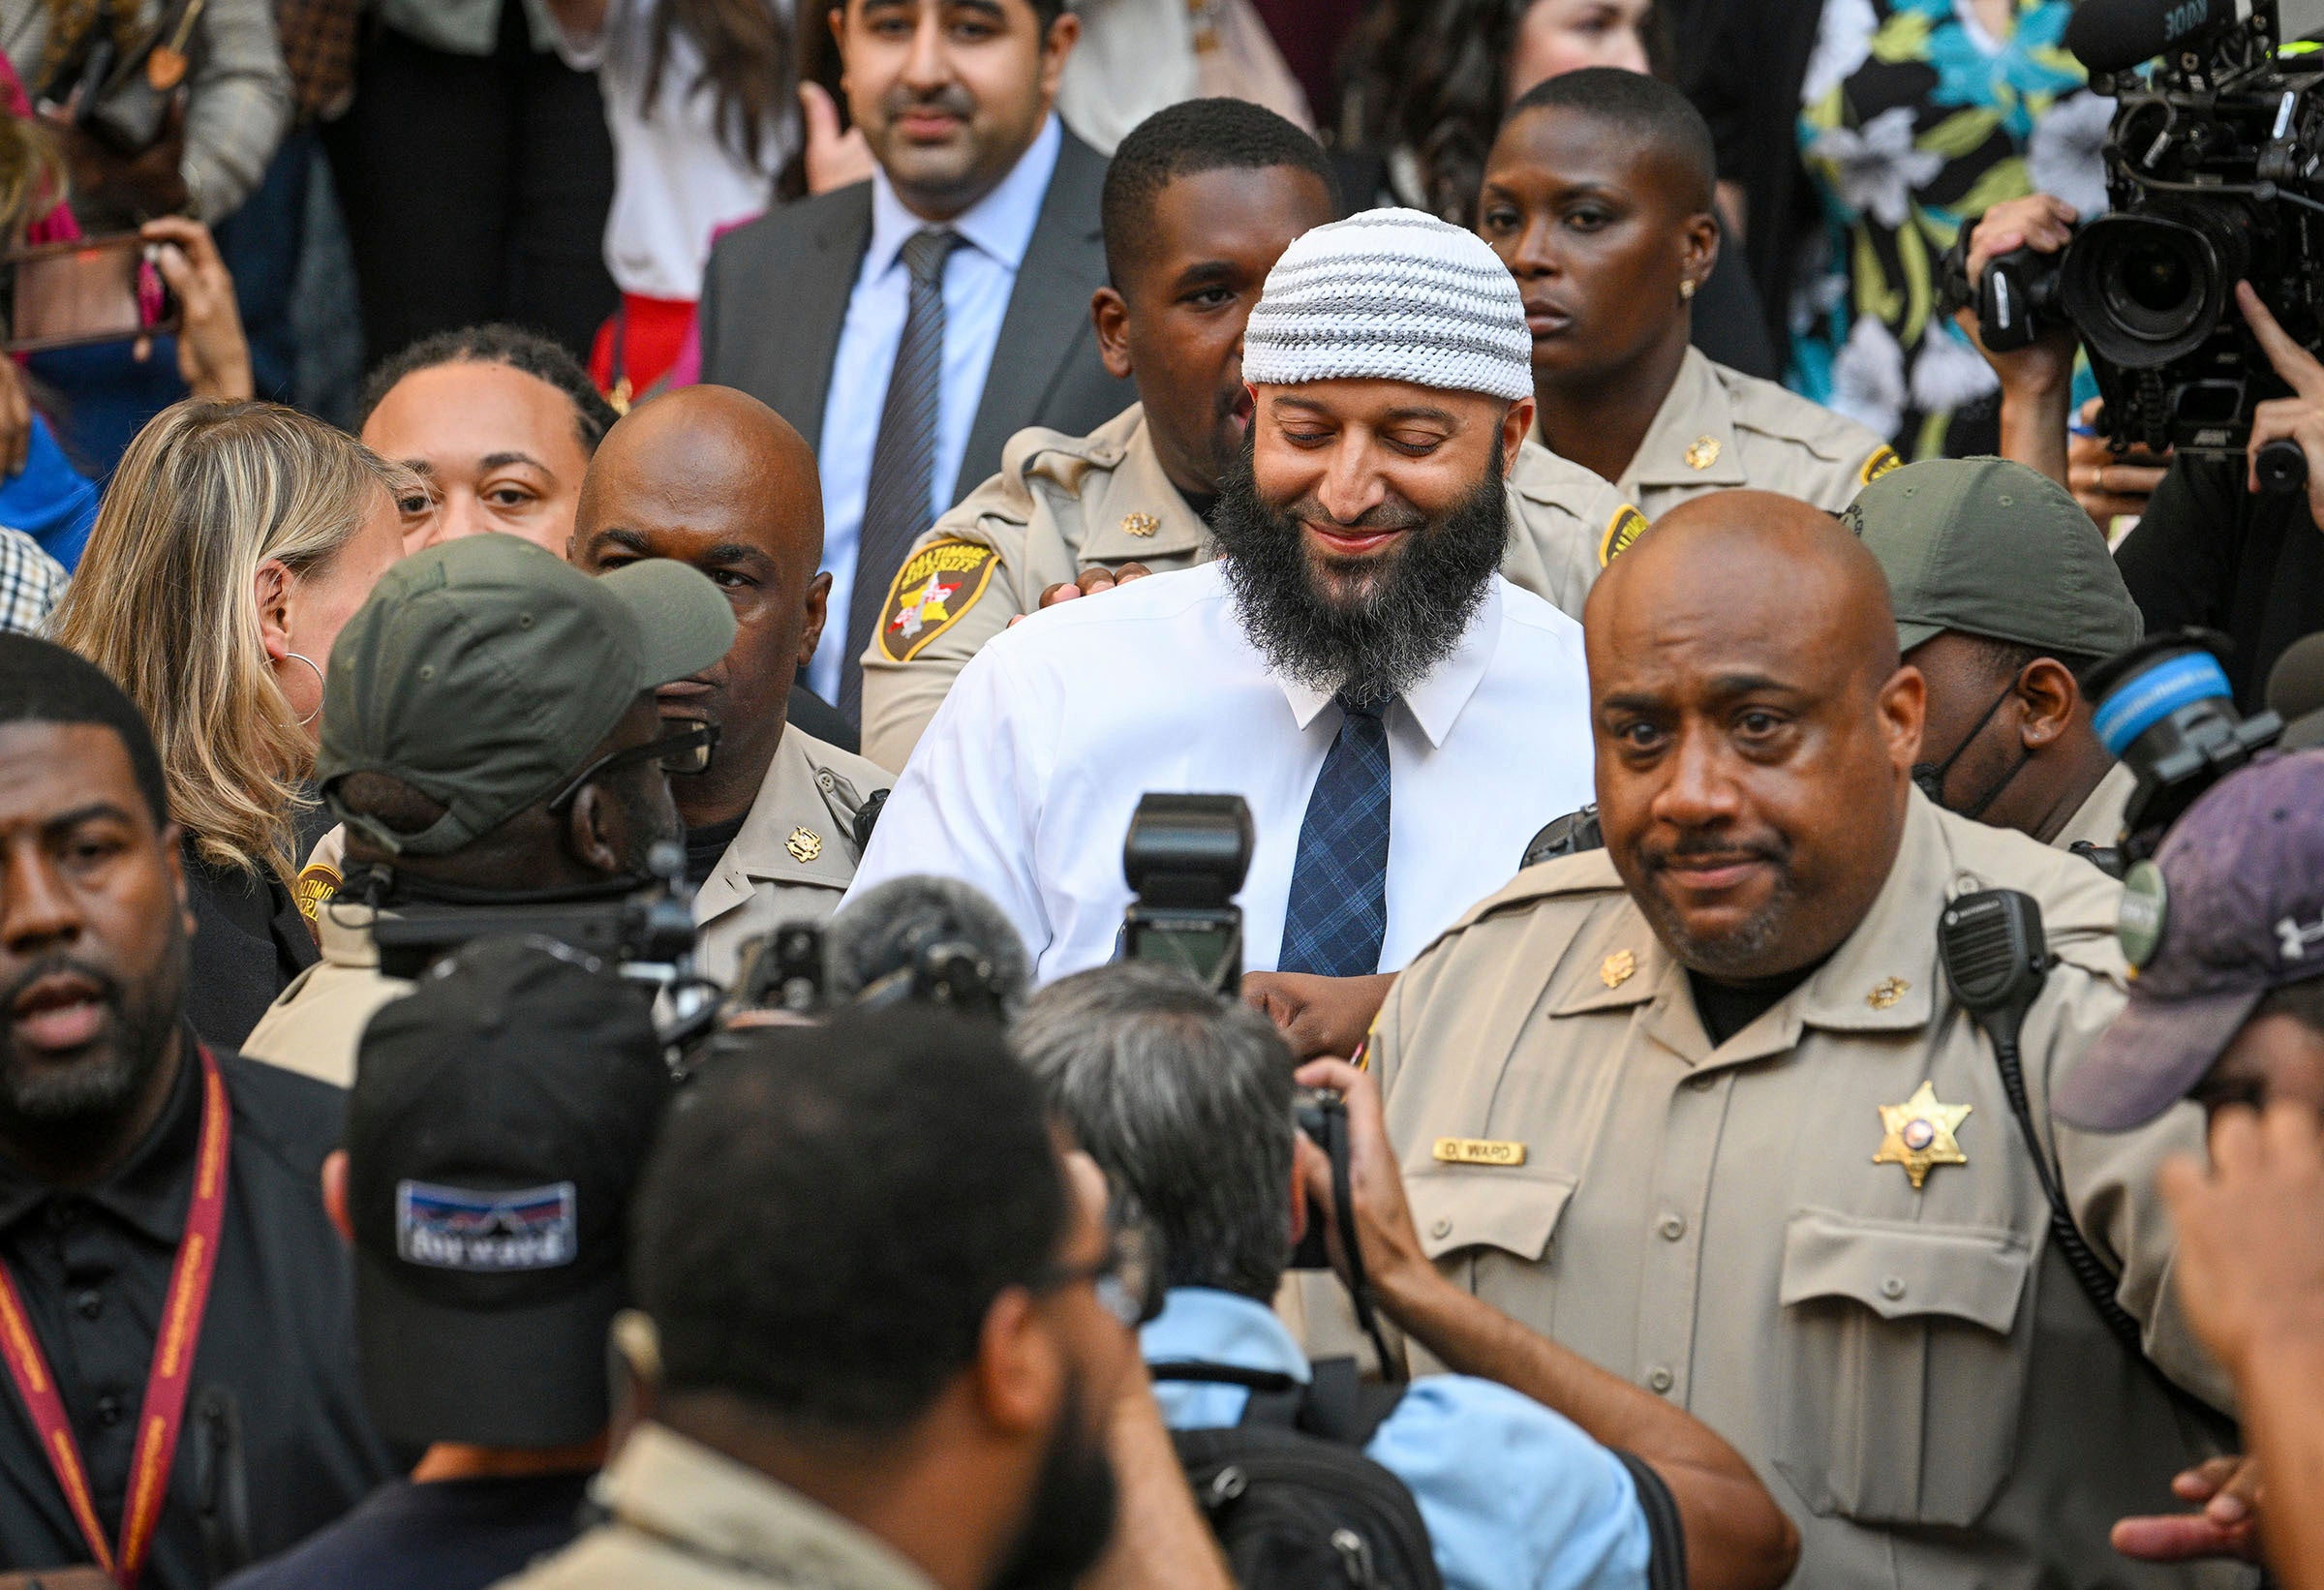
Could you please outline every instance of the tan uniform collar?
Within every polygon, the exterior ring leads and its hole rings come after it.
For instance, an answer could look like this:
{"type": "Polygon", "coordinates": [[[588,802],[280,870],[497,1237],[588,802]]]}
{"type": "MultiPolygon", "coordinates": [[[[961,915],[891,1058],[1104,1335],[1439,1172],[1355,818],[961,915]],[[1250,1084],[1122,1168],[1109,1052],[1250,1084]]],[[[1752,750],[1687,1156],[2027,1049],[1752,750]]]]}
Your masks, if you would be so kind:
{"type": "Polygon", "coordinates": [[[751,897],[753,881],[822,884],[844,891],[855,872],[851,839],[837,831],[802,733],[787,724],[744,824],[696,896],[692,914],[701,924],[751,897]],[[803,830],[812,837],[814,853],[804,861],[789,847],[793,835],[803,830]]]}
{"type": "Polygon", "coordinates": [[[593,1486],[594,1497],[620,1524],[667,1542],[673,1546],[799,1590],[934,1590],[931,1580],[891,1547],[855,1525],[758,1472],[660,1426],[649,1423],[638,1426],[593,1486]]]}
{"type": "Polygon", "coordinates": [[[2099,847],[2111,847],[2119,843],[2126,807],[2136,785],[2136,777],[2125,764],[2118,763],[2108,771],[2052,841],[2053,847],[2064,849],[2084,841],[2099,847]]]}
{"type": "Polygon", "coordinates": [[[379,952],[370,929],[377,913],[371,906],[324,901],[319,908],[316,924],[320,952],[324,963],[337,966],[355,968],[377,968],[380,963],[379,952]]]}
{"type": "MultiPolygon", "coordinates": [[[[1865,919],[1808,981],[1716,1052],[1717,1064],[1740,1063],[1789,1050],[1807,1026],[1845,1031],[1902,1031],[1922,1027],[1931,1017],[1937,965],[1936,932],[1941,904],[1955,889],[1952,855],[1936,810],[1913,789],[1896,861],[1865,919]]],[[[1557,1017],[1653,1003],[1646,1024],[1651,1035],[1694,1065],[1709,1060],[1714,1053],[1697,1017],[1684,968],[1655,935],[1634,902],[1603,918],[1588,944],[1578,944],[1551,995],[1550,1015],[1557,1017]]]]}
{"type": "Polygon", "coordinates": [[[1646,489],[1658,487],[1727,487],[1746,485],[1748,479],[1733,427],[1731,405],[1712,360],[1690,346],[1675,380],[1616,487],[1626,500],[1636,502],[1646,489]]]}
{"type": "Polygon", "coordinates": [[[1121,459],[1085,504],[1086,539],[1078,554],[1085,564],[1116,564],[1160,556],[1191,556],[1208,548],[1209,532],[1167,475],[1140,410],[1136,424],[1124,439],[1121,459]]]}

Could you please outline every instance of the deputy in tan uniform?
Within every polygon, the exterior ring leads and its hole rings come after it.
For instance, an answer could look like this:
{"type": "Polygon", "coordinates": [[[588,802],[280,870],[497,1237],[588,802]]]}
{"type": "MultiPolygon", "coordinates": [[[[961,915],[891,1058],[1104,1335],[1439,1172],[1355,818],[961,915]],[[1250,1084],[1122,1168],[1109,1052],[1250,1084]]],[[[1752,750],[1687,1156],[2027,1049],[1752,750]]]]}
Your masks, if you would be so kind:
{"type": "Polygon", "coordinates": [[[2238,1582],[2230,1570],[2171,1580],[2113,1554],[2107,1531],[2120,1515],[2168,1506],[2170,1477],[2217,1450],[2228,1427],[2179,1387],[2224,1404],[2223,1382],[2191,1343],[2166,1295],[2171,1239],[2152,1184],[2163,1157],[2202,1147],[2201,1118],[2190,1109],[2125,1138],[2083,1137],[2048,1119],[2050,1087],[2124,1005],[2124,965],[2111,933],[2120,887],[2082,860],[1938,810],[1912,787],[1924,687],[1898,658],[1881,569],[1828,516],[1778,496],[1729,492],[1675,509],[1599,583],[1586,619],[1605,849],[1531,868],[1416,960],[1391,991],[1370,1043],[1422,1243],[1447,1273],[1519,1320],[1683,1406],[1736,1445],[1801,1527],[1800,1585],[1914,1587],[2238,1582]],[[1989,1044],[1951,995],[1936,949],[1946,900],[1978,888],[2022,890],[2039,904],[2055,964],[2023,1025],[2023,1065],[2038,1136],[2146,1353],[2126,1352],[2068,1270],[1989,1044]]]}
{"type": "MultiPolygon", "coordinates": [[[[1330,161],[1307,134],[1269,111],[1238,101],[1204,100],[1157,113],[1124,140],[1109,168],[1104,211],[1133,224],[1106,227],[1112,285],[1095,294],[1091,311],[1108,369],[1135,380],[1141,402],[1085,438],[1033,427],[1010,439],[1000,472],[944,515],[903,562],[864,657],[863,751],[879,765],[899,771],[963,665],[1010,622],[1053,600],[1108,589],[1116,575],[1181,568],[1216,556],[1204,519],[1243,446],[1251,402],[1241,378],[1241,329],[1271,267],[1293,239],[1340,213],[1330,161]]],[[[1506,481],[1514,533],[1502,572],[1576,618],[1603,554],[1644,524],[1606,482],[1537,446],[1526,445],[1506,481]]]]}
{"type": "Polygon", "coordinates": [[[587,903],[646,880],[648,852],[681,834],[667,774],[700,775],[715,738],[706,726],[665,723],[656,705],[656,688],[714,665],[734,642],[735,613],[716,585],[685,566],[657,559],[594,580],[522,538],[489,534],[442,543],[397,563],[345,626],[336,645],[315,774],[326,806],[345,827],[349,883],[318,908],[321,961],[290,983],[242,1044],[243,1055],[346,1086],[352,1080],[357,1044],[372,1014],[410,986],[382,972],[372,929],[378,912],[412,905],[587,903]]]}
{"type": "Polygon", "coordinates": [[[1900,652],[1925,678],[1927,698],[1922,752],[1912,780],[1931,800],[1964,816],[2022,832],[2062,849],[2111,851],[2119,844],[2134,778],[2101,744],[2076,676],[2141,640],[2144,624],[2099,531],[2064,489],[2030,468],[1994,458],[1922,461],[1892,472],[1866,488],[1841,517],[1881,564],[1891,590],[1900,652]]]}
{"type": "Polygon", "coordinates": [[[1552,77],[1518,99],[1501,127],[1487,163],[1476,227],[1518,280],[1532,331],[1539,436],[1550,448],[1608,479],[1652,521],[1691,498],[1734,486],[1780,492],[1835,511],[1898,460],[1877,434],[1781,387],[1715,363],[1691,346],[1693,296],[1718,257],[1721,229],[1711,202],[1715,169],[1709,128],[1679,92],[1642,74],[1589,68],[1552,77]]]}
{"type": "Polygon", "coordinates": [[[830,576],[818,572],[824,535],[815,456],[791,426],[761,402],[732,388],[697,385],[644,403],[609,431],[582,486],[570,556],[576,567],[595,574],[652,559],[671,559],[698,569],[724,590],[737,619],[736,642],[719,662],[657,692],[661,714],[672,724],[708,724],[719,732],[708,771],[671,786],[687,827],[688,875],[696,888],[697,967],[716,981],[731,976],[742,943],[787,920],[828,918],[851,880],[870,826],[869,804],[893,781],[876,764],[808,734],[785,719],[794,678],[814,653],[825,620],[830,576]]]}

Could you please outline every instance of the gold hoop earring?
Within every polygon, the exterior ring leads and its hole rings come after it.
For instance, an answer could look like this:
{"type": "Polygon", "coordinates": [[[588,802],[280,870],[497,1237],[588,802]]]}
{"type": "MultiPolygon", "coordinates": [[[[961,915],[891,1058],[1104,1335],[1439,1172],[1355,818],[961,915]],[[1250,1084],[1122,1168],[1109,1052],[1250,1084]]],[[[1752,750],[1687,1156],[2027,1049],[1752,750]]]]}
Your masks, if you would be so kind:
{"type": "Polygon", "coordinates": [[[319,704],[317,709],[298,720],[299,726],[310,725],[320,714],[321,694],[325,687],[323,671],[311,659],[294,652],[286,652],[286,658],[299,662],[307,666],[316,677],[319,693],[319,704]]]}

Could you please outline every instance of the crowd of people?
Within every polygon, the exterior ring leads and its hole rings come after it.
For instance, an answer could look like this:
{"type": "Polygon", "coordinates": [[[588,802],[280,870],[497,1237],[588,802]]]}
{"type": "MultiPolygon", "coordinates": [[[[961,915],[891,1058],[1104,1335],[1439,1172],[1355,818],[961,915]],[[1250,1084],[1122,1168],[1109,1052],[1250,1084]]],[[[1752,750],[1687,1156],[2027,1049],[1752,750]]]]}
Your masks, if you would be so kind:
{"type": "Polygon", "coordinates": [[[2241,457],[2110,450],[2069,329],[1993,349],[1940,281],[2062,251],[2095,210],[2110,100],[2060,45],[2071,0],[0,0],[0,210],[14,292],[0,427],[0,1590],[570,1590],[771,1585],[818,1590],[1638,1590],[2324,1583],[2324,364],[2247,284],[2225,311],[2277,380],[2241,457]],[[133,319],[56,335],[39,271],[73,258],[133,319]],[[2305,451],[2307,491],[2259,491],[2269,443],[2305,451]]]}

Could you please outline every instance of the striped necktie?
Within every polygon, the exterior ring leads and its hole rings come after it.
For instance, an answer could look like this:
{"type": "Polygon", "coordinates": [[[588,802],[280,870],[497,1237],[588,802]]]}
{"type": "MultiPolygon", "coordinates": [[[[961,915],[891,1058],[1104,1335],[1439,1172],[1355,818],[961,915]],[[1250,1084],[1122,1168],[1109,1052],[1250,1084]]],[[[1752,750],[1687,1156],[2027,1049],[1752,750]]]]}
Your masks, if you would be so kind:
{"type": "Polygon", "coordinates": [[[942,293],[942,269],[961,237],[947,229],[929,228],[913,233],[900,251],[910,279],[908,309],[887,389],[869,477],[848,614],[839,708],[851,724],[861,723],[861,657],[872,638],[891,585],[911,545],[932,524],[932,476],[939,413],[946,316],[942,293]]]}

